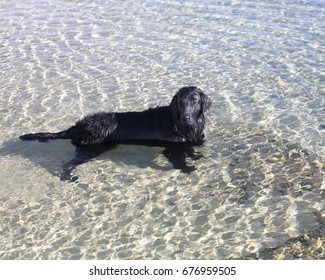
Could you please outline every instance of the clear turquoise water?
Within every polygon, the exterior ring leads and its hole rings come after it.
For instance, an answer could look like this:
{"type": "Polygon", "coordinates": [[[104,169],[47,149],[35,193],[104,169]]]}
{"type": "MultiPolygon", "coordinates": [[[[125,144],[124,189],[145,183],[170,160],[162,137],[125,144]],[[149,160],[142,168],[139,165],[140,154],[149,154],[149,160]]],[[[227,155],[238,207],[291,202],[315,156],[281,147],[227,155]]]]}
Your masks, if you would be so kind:
{"type": "Polygon", "coordinates": [[[228,259],[255,256],[268,249],[284,246],[288,240],[321,228],[324,222],[324,184],[325,42],[325,3],[321,1],[177,1],[65,1],[61,0],[37,1],[0,1],[0,116],[1,120],[0,151],[0,259],[228,259]],[[62,130],[86,114],[101,110],[127,111],[168,104],[176,90],[185,85],[198,85],[213,101],[206,131],[207,143],[196,149],[203,157],[192,163],[197,168],[189,176],[173,169],[157,147],[121,146],[78,168],[75,173],[81,178],[77,184],[61,182],[58,176],[64,163],[74,156],[74,148],[67,140],[48,143],[23,143],[16,138],[26,132],[62,130]]]}

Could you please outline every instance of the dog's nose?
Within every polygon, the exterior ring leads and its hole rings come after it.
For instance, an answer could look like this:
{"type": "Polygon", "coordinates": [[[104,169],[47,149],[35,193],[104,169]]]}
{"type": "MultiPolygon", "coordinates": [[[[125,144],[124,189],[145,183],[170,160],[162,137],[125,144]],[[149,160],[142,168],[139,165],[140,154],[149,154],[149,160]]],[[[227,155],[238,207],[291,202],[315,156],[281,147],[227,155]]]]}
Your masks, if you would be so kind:
{"type": "Polygon", "coordinates": [[[189,113],[185,113],[187,114],[184,114],[182,118],[184,121],[188,121],[191,120],[191,117],[189,113]]]}
{"type": "Polygon", "coordinates": [[[183,119],[185,120],[189,120],[190,119],[190,115],[187,113],[188,114],[184,114],[183,119]]]}

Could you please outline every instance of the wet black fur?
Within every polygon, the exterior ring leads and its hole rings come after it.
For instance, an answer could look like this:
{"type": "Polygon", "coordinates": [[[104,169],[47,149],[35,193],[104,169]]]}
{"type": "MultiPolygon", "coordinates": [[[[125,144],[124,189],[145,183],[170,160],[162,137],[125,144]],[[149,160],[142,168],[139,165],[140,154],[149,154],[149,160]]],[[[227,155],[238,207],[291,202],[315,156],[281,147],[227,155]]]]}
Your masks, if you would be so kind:
{"type": "MultiPolygon", "coordinates": [[[[35,133],[22,135],[19,139],[26,140],[37,140],[41,142],[45,142],[55,139],[71,139],[72,144],[82,149],[97,146],[108,146],[112,144],[133,141],[145,141],[174,142],[178,143],[182,142],[195,143],[203,142],[204,137],[205,113],[210,109],[211,103],[209,99],[198,87],[182,87],[173,98],[169,106],[158,107],[139,112],[126,112],[122,113],[112,112],[101,112],[90,115],[81,120],[77,121],[75,125],[63,131],[55,133],[35,133]]],[[[85,159],[75,164],[80,164],[89,160],[87,155],[85,159]]]]}

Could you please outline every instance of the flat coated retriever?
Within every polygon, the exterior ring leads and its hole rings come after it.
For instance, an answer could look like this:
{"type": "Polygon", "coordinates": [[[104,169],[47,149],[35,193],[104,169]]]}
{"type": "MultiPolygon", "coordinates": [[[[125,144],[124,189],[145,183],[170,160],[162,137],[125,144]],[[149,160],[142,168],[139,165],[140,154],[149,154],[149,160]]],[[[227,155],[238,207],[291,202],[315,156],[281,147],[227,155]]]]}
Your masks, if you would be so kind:
{"type": "MultiPolygon", "coordinates": [[[[169,106],[158,107],[139,112],[126,112],[122,113],[112,112],[101,112],[90,115],[81,120],[77,121],[75,125],[63,131],[55,133],[40,133],[26,134],[19,137],[23,140],[37,140],[41,142],[45,142],[55,139],[71,139],[71,141],[77,148],[76,157],[65,166],[61,179],[75,180],[71,176],[71,171],[78,165],[88,161],[103,152],[103,147],[108,147],[118,143],[143,143],[154,146],[161,146],[161,143],[188,143],[192,145],[197,145],[203,142],[204,138],[205,113],[211,108],[211,100],[198,88],[193,86],[181,88],[173,98],[169,106]]],[[[171,159],[172,155],[167,151],[163,152],[170,160],[176,168],[184,169],[178,166],[175,160],[171,159]]]]}

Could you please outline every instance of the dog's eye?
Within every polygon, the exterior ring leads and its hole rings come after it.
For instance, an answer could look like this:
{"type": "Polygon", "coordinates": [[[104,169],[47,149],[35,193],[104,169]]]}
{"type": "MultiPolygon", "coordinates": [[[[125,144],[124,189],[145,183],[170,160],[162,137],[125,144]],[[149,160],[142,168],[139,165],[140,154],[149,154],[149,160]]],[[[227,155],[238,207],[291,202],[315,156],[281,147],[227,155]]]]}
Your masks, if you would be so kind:
{"type": "Polygon", "coordinates": [[[193,105],[195,105],[199,104],[200,100],[201,99],[195,98],[193,98],[192,101],[191,101],[193,105]]]}

